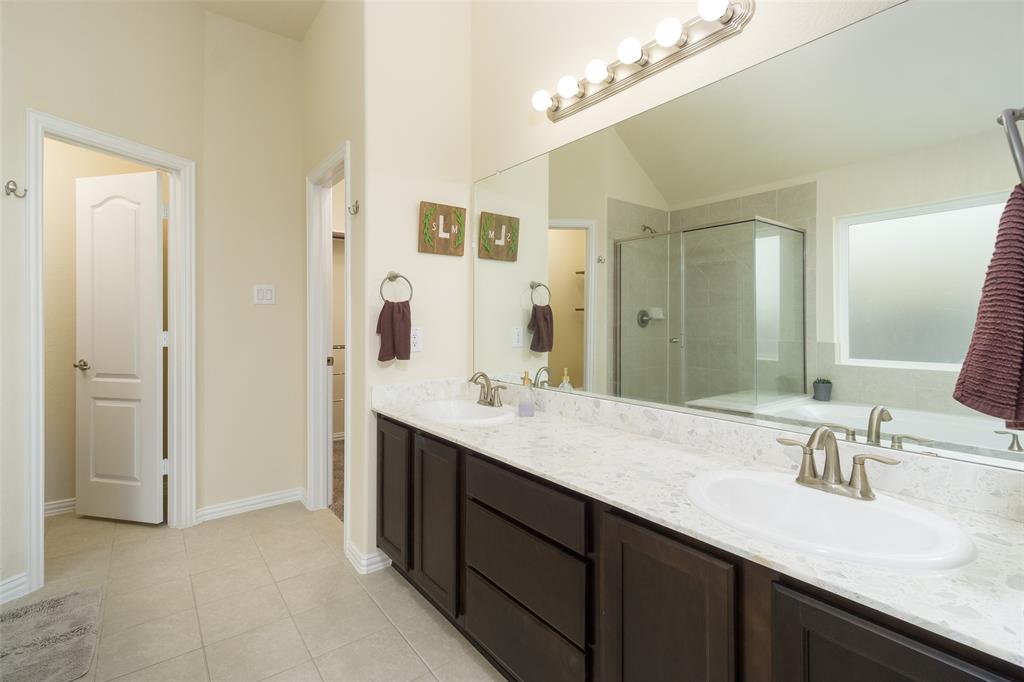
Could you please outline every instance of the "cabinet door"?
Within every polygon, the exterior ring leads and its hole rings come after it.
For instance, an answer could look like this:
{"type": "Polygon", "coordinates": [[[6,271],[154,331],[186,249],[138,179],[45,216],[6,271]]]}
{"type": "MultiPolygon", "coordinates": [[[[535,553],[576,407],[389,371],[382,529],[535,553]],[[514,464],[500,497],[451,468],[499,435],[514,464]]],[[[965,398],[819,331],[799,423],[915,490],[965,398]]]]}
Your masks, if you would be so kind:
{"type": "Polygon", "coordinates": [[[734,569],[731,565],[665,536],[606,512],[602,515],[599,551],[599,621],[598,630],[599,672],[601,681],[655,682],[659,680],[699,680],[713,682],[734,679],[735,662],[734,599],[734,569]]]}
{"type": "Polygon", "coordinates": [[[454,616],[456,607],[457,519],[458,491],[457,487],[458,453],[456,449],[418,434],[415,439],[413,489],[413,536],[414,558],[411,574],[412,579],[448,614],[454,616]]]}
{"type": "Polygon", "coordinates": [[[411,433],[407,428],[383,419],[378,419],[377,448],[377,467],[378,489],[377,512],[377,546],[389,556],[397,567],[408,571],[410,560],[410,509],[412,466],[411,433]]]}
{"type": "Polygon", "coordinates": [[[779,682],[798,680],[809,682],[970,682],[1008,679],[978,668],[955,657],[780,585],[774,585],[773,627],[773,679],[779,682]]]}

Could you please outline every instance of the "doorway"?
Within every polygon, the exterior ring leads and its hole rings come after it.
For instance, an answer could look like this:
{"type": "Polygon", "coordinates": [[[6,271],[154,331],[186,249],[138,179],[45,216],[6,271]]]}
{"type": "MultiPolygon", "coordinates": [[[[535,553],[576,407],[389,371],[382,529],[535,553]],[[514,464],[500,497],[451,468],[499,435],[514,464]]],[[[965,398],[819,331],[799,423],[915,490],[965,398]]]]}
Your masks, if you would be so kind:
{"type": "Polygon", "coordinates": [[[332,278],[331,325],[333,366],[330,385],[331,395],[331,421],[330,430],[332,441],[332,489],[329,507],[340,520],[344,521],[344,466],[345,432],[345,352],[346,348],[345,333],[345,218],[346,214],[344,186],[342,180],[331,187],[332,278]]]}
{"type": "Polygon", "coordinates": [[[25,403],[27,442],[27,484],[22,510],[27,521],[25,538],[26,574],[5,589],[4,599],[13,598],[38,590],[44,584],[45,510],[46,344],[44,298],[44,160],[46,140],[53,139],[103,153],[166,173],[168,188],[166,262],[167,322],[166,349],[166,445],[166,488],[166,521],[170,527],[181,528],[195,524],[196,506],[195,277],[195,163],[189,159],[31,109],[27,117],[26,211],[27,257],[27,311],[28,341],[27,382],[21,395],[11,397],[25,403]]]}
{"type": "Polygon", "coordinates": [[[47,516],[74,511],[76,515],[154,524],[165,521],[166,505],[163,476],[166,454],[166,351],[163,341],[167,326],[166,263],[169,187],[169,175],[153,167],[48,137],[44,142],[43,222],[44,270],[43,274],[45,354],[45,503],[47,516]]]}
{"type": "Polygon", "coordinates": [[[593,363],[591,354],[594,342],[593,329],[594,294],[592,265],[594,222],[586,220],[552,220],[549,226],[548,245],[548,280],[551,292],[550,301],[553,317],[555,342],[547,357],[551,382],[558,385],[567,374],[574,388],[581,390],[591,390],[593,385],[593,363]]]}
{"type": "MultiPolygon", "coordinates": [[[[345,398],[351,394],[350,356],[352,339],[350,316],[345,313],[351,309],[351,263],[354,234],[349,221],[358,211],[358,202],[351,201],[350,146],[347,141],[306,177],[307,199],[307,478],[305,505],[310,509],[330,508],[342,519],[349,517],[346,510],[350,446],[350,439],[345,438],[345,425],[351,423],[350,404],[345,398]]],[[[348,526],[344,526],[344,543],[348,546],[348,526]]]]}

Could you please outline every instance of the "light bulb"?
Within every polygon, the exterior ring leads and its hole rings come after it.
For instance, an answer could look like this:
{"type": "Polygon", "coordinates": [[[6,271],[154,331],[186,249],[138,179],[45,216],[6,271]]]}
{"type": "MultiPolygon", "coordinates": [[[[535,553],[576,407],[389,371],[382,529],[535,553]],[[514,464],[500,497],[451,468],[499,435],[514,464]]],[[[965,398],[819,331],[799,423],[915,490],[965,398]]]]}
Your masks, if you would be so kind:
{"type": "Polygon", "coordinates": [[[641,44],[636,38],[628,37],[619,44],[617,51],[617,56],[619,61],[624,64],[638,64],[642,65],[646,63],[647,59],[641,44]]]}
{"type": "Polygon", "coordinates": [[[656,28],[655,35],[655,40],[660,46],[665,47],[681,46],[685,41],[682,24],[679,19],[672,17],[668,17],[659,22],[656,28]]]}
{"type": "Polygon", "coordinates": [[[560,96],[566,99],[576,97],[582,94],[580,86],[576,78],[571,75],[564,75],[559,80],[557,84],[557,91],[560,96]]]}
{"type": "Polygon", "coordinates": [[[533,94],[532,101],[532,106],[536,111],[543,112],[551,109],[553,103],[552,96],[545,90],[538,90],[533,94]]]}
{"type": "Polygon", "coordinates": [[[726,16],[730,8],[730,0],[698,0],[698,12],[701,18],[706,21],[722,21],[726,16]]]}
{"type": "Polygon", "coordinates": [[[607,65],[602,59],[593,59],[586,64],[585,71],[585,76],[588,82],[594,85],[611,82],[612,78],[607,65]]]}

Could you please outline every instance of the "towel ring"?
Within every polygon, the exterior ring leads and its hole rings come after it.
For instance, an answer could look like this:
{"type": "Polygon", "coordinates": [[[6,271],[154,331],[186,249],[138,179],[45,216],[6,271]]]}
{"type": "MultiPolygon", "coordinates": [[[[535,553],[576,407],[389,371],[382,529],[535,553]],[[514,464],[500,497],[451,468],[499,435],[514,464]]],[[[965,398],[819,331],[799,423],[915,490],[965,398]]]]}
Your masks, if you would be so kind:
{"type": "Polygon", "coordinates": [[[548,304],[550,304],[551,298],[551,292],[549,287],[543,283],[535,281],[530,281],[531,297],[531,301],[534,305],[538,305],[534,297],[535,293],[538,288],[542,288],[546,290],[548,295],[548,304]]]}
{"type": "Polygon", "coordinates": [[[399,279],[405,280],[409,288],[409,296],[408,301],[411,301],[413,294],[413,286],[408,278],[397,272],[393,271],[389,271],[385,278],[381,282],[379,289],[381,299],[386,302],[387,300],[384,295],[383,288],[386,282],[394,282],[399,279]]]}

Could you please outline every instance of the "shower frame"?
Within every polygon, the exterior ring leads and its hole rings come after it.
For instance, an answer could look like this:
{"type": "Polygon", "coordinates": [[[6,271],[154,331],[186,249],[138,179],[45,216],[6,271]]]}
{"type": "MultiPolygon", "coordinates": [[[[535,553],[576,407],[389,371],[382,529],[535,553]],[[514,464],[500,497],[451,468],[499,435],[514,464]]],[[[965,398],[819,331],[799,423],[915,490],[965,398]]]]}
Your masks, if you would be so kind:
{"type": "MultiPolygon", "coordinates": [[[[752,222],[759,222],[789,231],[798,233],[802,236],[800,265],[802,298],[804,307],[801,323],[801,335],[804,345],[804,360],[802,364],[802,386],[805,394],[807,390],[807,315],[806,230],[777,220],[756,216],[712,222],[653,233],[646,233],[614,240],[613,245],[615,259],[614,270],[614,323],[615,327],[614,340],[614,356],[613,395],[621,398],[622,317],[621,312],[621,271],[622,265],[621,250],[622,244],[666,237],[672,235],[711,229],[752,222]]],[[[680,338],[680,349],[685,348],[684,338],[685,326],[680,338]]],[[[756,361],[754,367],[755,391],[756,393],[756,361]]]]}

